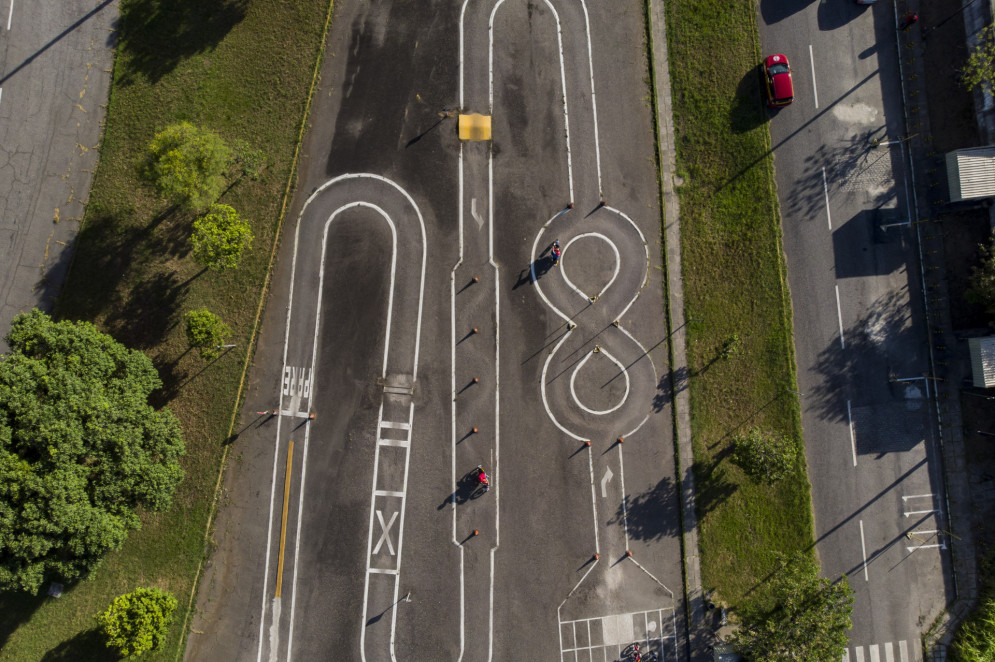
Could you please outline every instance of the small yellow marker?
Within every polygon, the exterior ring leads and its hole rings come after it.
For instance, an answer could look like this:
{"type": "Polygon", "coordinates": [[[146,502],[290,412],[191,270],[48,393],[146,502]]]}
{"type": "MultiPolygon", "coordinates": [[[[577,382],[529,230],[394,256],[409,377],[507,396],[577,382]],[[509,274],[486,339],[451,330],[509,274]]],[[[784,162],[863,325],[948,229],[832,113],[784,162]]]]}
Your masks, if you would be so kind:
{"type": "Polygon", "coordinates": [[[467,141],[484,141],[491,140],[491,116],[478,114],[460,114],[458,118],[458,125],[459,139],[467,141]]]}

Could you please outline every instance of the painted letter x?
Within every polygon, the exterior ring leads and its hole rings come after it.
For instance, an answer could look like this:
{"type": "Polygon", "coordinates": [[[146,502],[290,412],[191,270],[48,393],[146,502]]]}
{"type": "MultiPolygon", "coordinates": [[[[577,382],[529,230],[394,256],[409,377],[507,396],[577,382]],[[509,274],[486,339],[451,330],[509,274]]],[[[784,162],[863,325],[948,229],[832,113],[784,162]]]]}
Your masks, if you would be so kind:
{"type": "Polygon", "coordinates": [[[383,515],[381,510],[377,509],[376,514],[383,532],[379,540],[372,553],[375,555],[379,553],[382,545],[386,541],[390,555],[396,555],[389,535],[389,531],[398,515],[398,512],[393,513],[388,523],[385,523],[383,515]]]}

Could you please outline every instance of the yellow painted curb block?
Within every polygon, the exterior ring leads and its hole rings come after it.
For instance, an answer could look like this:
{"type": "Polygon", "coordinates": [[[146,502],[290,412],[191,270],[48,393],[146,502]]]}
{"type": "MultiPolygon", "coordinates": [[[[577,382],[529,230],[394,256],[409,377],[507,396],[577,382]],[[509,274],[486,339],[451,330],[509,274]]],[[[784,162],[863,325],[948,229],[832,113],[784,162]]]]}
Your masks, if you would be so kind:
{"type": "Polygon", "coordinates": [[[476,114],[460,114],[458,118],[458,125],[459,139],[469,141],[485,141],[491,139],[491,116],[476,114]]]}

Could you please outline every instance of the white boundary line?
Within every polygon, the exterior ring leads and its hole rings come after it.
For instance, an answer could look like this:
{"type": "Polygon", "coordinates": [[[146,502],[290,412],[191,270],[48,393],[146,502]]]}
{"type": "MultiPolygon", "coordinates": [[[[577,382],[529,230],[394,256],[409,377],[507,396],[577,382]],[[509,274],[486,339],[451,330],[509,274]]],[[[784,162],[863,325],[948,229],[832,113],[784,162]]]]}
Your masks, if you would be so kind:
{"type": "MultiPolygon", "coordinates": [[[[620,271],[620,254],[616,245],[606,236],[597,232],[589,232],[572,237],[563,248],[563,254],[565,254],[568,247],[577,240],[584,237],[594,237],[602,240],[610,246],[615,256],[615,267],[612,275],[608,282],[595,296],[599,298],[605,293],[614,282],[620,271]]],[[[565,260],[561,270],[564,281],[576,292],[585,299],[591,298],[587,295],[570,280],[565,270],[565,260]]]]}
{"type": "Polygon", "coordinates": [[[832,231],[832,226],[829,197],[828,188],[828,184],[826,172],[826,168],[822,166],[822,172],[824,188],[824,196],[828,228],[831,233],[832,231]]]}
{"type": "Polygon", "coordinates": [[[818,110],[819,107],[817,91],[816,80],[814,65],[814,61],[813,48],[811,44],[809,46],[810,63],[811,67],[811,73],[813,85],[813,91],[815,106],[818,110]]]}
{"type": "Polygon", "coordinates": [[[607,358],[618,366],[625,378],[625,390],[619,402],[612,408],[605,410],[594,410],[584,405],[580,400],[575,389],[575,381],[581,369],[593,355],[594,350],[589,351],[585,356],[574,368],[571,374],[570,381],[570,390],[572,398],[578,407],[584,411],[596,415],[604,415],[615,411],[625,404],[630,392],[630,378],[624,365],[603,348],[600,352],[607,358]]]}
{"type": "Polygon", "coordinates": [[[11,0],[11,2],[8,16],[7,27],[8,32],[11,28],[12,20],[12,16],[14,5],[14,0],[11,0]]]}
{"type": "Polygon", "coordinates": [[[865,582],[869,581],[867,567],[867,559],[865,539],[863,522],[862,518],[859,522],[863,562],[863,573],[865,578],[865,582]]]}
{"type": "Polygon", "coordinates": [[[855,442],[855,436],[853,426],[851,404],[850,400],[847,400],[847,404],[848,426],[852,452],[853,466],[857,467],[857,456],[855,442]]]}
{"type": "Polygon", "coordinates": [[[840,341],[841,345],[841,349],[845,349],[845,343],[843,331],[843,326],[841,310],[839,290],[838,284],[834,285],[835,291],[837,311],[838,316],[839,332],[840,341]]]}

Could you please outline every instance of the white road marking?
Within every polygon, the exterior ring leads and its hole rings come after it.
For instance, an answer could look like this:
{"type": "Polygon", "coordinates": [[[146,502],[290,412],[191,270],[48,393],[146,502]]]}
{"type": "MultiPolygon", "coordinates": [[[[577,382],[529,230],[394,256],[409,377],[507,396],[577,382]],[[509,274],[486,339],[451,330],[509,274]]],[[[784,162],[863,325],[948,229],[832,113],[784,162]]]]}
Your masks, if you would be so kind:
{"type": "Polygon", "coordinates": [[[481,216],[477,210],[477,199],[473,198],[471,201],[471,214],[478,226],[478,230],[482,229],[484,223],[484,219],[481,216]]]}
{"type": "Polygon", "coordinates": [[[603,415],[608,414],[620,408],[626,401],[628,397],[630,389],[630,378],[625,366],[617,359],[606,350],[602,348],[600,353],[617,365],[621,373],[625,379],[625,389],[622,396],[617,404],[612,408],[605,410],[594,410],[588,407],[581,402],[576,392],[575,383],[577,377],[586,363],[594,354],[593,350],[589,351],[587,355],[575,366],[572,372],[570,380],[570,389],[571,395],[576,405],[584,411],[593,415],[603,415]]]}
{"type": "Polygon", "coordinates": [[[900,662],[909,662],[908,655],[908,649],[906,640],[901,640],[899,643],[899,650],[900,662]]]}
{"type": "Polygon", "coordinates": [[[843,653],[841,657],[841,662],[849,662],[850,658],[849,655],[849,651],[847,648],[843,653]]]}
{"type": "Polygon", "coordinates": [[[375,496],[388,497],[393,497],[402,498],[406,495],[404,493],[399,491],[383,490],[376,490],[374,494],[375,496]]]}
{"type": "Polygon", "coordinates": [[[610,467],[606,467],[605,473],[601,481],[601,490],[603,498],[607,498],[607,485],[608,483],[614,475],[610,467]]]}
{"type": "MultiPolygon", "coordinates": [[[[613,251],[615,256],[615,266],[614,271],[611,277],[602,289],[594,295],[599,298],[606,292],[615,280],[620,271],[620,265],[621,259],[617,246],[606,236],[600,233],[594,232],[577,235],[571,238],[563,248],[562,251],[564,255],[571,244],[583,237],[594,237],[605,241],[613,251]]],[[[566,271],[566,263],[564,260],[561,269],[561,273],[565,282],[580,296],[586,300],[590,295],[579,289],[569,278],[566,271]]]]}
{"type": "Polygon", "coordinates": [[[903,516],[908,517],[912,515],[927,514],[939,512],[937,509],[929,509],[925,510],[906,511],[903,516]]]}
{"type": "Polygon", "coordinates": [[[868,646],[870,662],[880,662],[879,646],[877,644],[873,644],[868,646]]]}
{"type": "Polygon", "coordinates": [[[835,289],[836,302],[838,317],[839,331],[841,346],[842,349],[845,349],[845,344],[843,330],[843,324],[842,320],[840,300],[839,289],[838,285],[834,285],[835,289]]]}
{"type": "Polygon", "coordinates": [[[14,5],[14,0],[11,0],[11,4],[10,5],[7,26],[7,27],[8,32],[11,28],[12,16],[14,5]]]}
{"type": "Polygon", "coordinates": [[[856,662],[864,662],[864,653],[862,645],[861,647],[856,647],[855,650],[856,662]]]}
{"type": "Polygon", "coordinates": [[[384,542],[386,542],[388,547],[388,551],[391,556],[395,556],[395,552],[389,532],[399,514],[396,510],[386,524],[381,509],[376,509],[376,516],[382,530],[381,536],[373,550],[373,555],[378,554],[384,542]]]}
{"type": "Polygon", "coordinates": [[[0,100],[2,100],[2,88],[0,88],[0,100]]]}
{"type": "Polygon", "coordinates": [[[865,538],[864,531],[863,521],[859,520],[860,533],[861,537],[861,542],[863,561],[863,570],[865,581],[869,581],[867,569],[867,559],[865,538]]]}
{"type": "Polygon", "coordinates": [[[410,424],[406,422],[400,422],[380,421],[380,428],[388,428],[395,429],[410,430],[411,428],[410,424]]]}
{"type": "Polygon", "coordinates": [[[813,92],[815,104],[815,108],[819,107],[817,91],[816,83],[816,79],[814,65],[814,58],[812,45],[810,43],[809,48],[810,61],[811,67],[811,71],[813,87],[813,92]]]}
{"type": "Polygon", "coordinates": [[[851,405],[850,400],[847,400],[848,426],[851,443],[853,466],[857,467],[857,458],[855,442],[855,438],[852,419],[851,405]]]}
{"type": "Polygon", "coordinates": [[[383,439],[378,439],[377,443],[381,446],[388,446],[406,448],[410,447],[410,442],[407,440],[383,439]]]}
{"type": "Polygon", "coordinates": [[[893,646],[891,641],[884,644],[884,648],[885,658],[886,662],[894,662],[893,646]]]}
{"type": "Polygon", "coordinates": [[[828,185],[825,166],[824,168],[823,166],[822,171],[824,187],[824,196],[827,219],[828,229],[832,232],[832,226],[830,208],[828,190],[828,185]]]}
{"type": "Polygon", "coordinates": [[[930,493],[925,494],[901,496],[902,500],[905,501],[909,499],[926,498],[932,498],[934,494],[930,493]]]}

